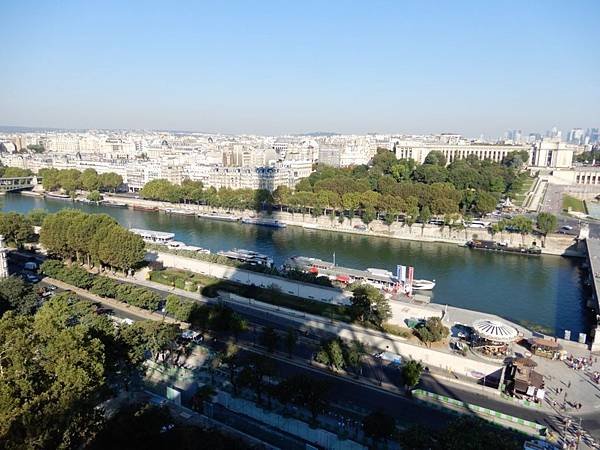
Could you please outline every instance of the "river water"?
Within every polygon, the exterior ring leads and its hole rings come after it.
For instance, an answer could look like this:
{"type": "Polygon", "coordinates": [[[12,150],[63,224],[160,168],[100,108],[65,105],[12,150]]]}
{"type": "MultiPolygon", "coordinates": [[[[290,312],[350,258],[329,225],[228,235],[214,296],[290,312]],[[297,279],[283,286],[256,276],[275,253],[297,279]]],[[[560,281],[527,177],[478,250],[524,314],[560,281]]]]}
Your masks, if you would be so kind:
{"type": "Polygon", "coordinates": [[[496,314],[521,323],[528,322],[542,325],[562,337],[565,329],[575,332],[587,332],[589,327],[585,305],[585,294],[582,284],[583,273],[580,260],[554,256],[529,257],[520,255],[496,254],[465,248],[450,244],[418,242],[305,229],[291,226],[279,229],[201,219],[191,216],[168,215],[161,212],[134,211],[130,209],[99,206],[10,194],[0,200],[1,210],[25,213],[34,208],[42,208],[52,212],[71,207],[92,213],[106,213],[118,220],[123,226],[173,232],[178,240],[215,251],[237,247],[253,250],[271,255],[279,266],[288,256],[299,255],[315,257],[331,261],[335,251],[337,265],[363,269],[372,267],[395,271],[396,264],[411,265],[415,267],[415,278],[435,279],[437,284],[433,294],[433,302],[496,314]]]}

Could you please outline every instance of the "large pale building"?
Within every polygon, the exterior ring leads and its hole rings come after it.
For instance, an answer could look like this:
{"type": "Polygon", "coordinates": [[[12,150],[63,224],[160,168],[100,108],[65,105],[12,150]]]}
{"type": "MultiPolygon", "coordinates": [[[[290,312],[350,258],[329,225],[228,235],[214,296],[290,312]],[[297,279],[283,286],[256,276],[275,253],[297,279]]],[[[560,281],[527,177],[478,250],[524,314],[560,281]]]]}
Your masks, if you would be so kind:
{"type": "Polygon", "coordinates": [[[457,143],[409,141],[395,141],[394,146],[397,159],[412,159],[421,164],[424,162],[428,154],[433,151],[439,151],[446,157],[448,164],[458,159],[463,159],[471,155],[477,156],[480,159],[489,159],[497,162],[501,162],[503,158],[512,152],[519,151],[525,151],[530,152],[531,146],[525,145],[490,144],[476,143],[457,143]]]}
{"type": "Polygon", "coordinates": [[[558,139],[544,139],[540,142],[533,144],[530,158],[529,165],[535,167],[558,168],[568,168],[572,167],[573,155],[578,150],[578,146],[562,142],[558,139]]]}

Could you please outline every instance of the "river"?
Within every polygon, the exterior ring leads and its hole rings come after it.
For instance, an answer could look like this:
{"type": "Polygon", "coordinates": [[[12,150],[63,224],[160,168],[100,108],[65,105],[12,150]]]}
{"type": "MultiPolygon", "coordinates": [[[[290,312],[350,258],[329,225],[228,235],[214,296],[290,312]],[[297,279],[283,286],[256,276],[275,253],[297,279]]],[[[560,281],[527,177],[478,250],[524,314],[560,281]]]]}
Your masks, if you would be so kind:
{"type": "Polygon", "coordinates": [[[370,267],[394,270],[397,264],[411,265],[415,267],[415,278],[435,279],[437,284],[433,296],[434,302],[496,314],[521,323],[528,322],[542,325],[562,337],[566,328],[575,333],[588,331],[589,326],[585,304],[585,293],[581,281],[584,274],[580,260],[554,256],[529,257],[520,255],[496,254],[464,248],[450,244],[418,242],[305,229],[291,226],[283,229],[275,229],[250,225],[215,221],[187,216],[168,215],[161,212],[134,211],[130,209],[99,206],[11,194],[7,194],[0,201],[3,210],[24,213],[34,208],[42,208],[52,212],[71,207],[92,213],[107,213],[125,226],[173,232],[178,240],[215,251],[237,247],[249,249],[272,255],[278,266],[291,255],[311,256],[331,261],[335,251],[337,265],[364,269],[370,267]]]}

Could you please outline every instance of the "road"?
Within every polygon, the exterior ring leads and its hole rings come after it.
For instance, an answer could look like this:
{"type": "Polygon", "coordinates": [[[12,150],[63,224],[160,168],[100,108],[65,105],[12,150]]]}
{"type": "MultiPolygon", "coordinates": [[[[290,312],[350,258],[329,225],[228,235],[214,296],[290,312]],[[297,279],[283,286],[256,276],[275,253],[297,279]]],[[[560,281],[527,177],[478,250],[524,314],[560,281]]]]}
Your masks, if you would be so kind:
{"type": "MultiPolygon", "coordinates": [[[[436,417],[435,423],[444,424],[452,417],[447,413],[438,411],[404,397],[398,386],[402,385],[400,371],[369,356],[365,357],[361,368],[362,376],[358,384],[355,379],[332,374],[319,368],[311,367],[312,357],[322,339],[333,336],[325,331],[301,327],[299,331],[301,336],[293,352],[294,362],[282,357],[276,359],[280,375],[285,376],[295,373],[308,372],[315,376],[332,381],[332,392],[335,398],[341,398],[353,408],[360,408],[365,411],[381,408],[395,417],[399,422],[407,425],[417,423],[431,425],[432,415],[436,417]],[[391,389],[387,390],[379,388],[380,384],[391,389]]],[[[556,416],[543,410],[528,409],[490,396],[478,391],[478,386],[464,387],[431,374],[425,373],[418,387],[433,392],[545,425],[559,431],[556,416]]],[[[259,340],[258,336],[263,327],[272,326],[283,336],[289,327],[297,328],[298,324],[275,314],[270,314],[244,306],[233,304],[234,309],[249,321],[250,329],[239,336],[239,343],[251,349],[259,340]]],[[[592,415],[583,418],[585,427],[596,437],[600,436],[600,421],[592,415]]],[[[165,290],[153,289],[162,296],[166,296],[165,290]]],[[[130,319],[137,320],[132,315],[130,319]]]]}

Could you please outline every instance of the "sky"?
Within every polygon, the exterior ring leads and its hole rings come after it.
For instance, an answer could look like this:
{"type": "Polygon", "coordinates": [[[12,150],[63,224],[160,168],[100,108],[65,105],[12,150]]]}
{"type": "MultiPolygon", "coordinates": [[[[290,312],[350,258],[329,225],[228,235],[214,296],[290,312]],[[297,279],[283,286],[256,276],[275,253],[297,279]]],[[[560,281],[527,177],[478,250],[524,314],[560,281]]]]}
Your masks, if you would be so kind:
{"type": "Polygon", "coordinates": [[[143,1],[127,0],[51,1],[1,0],[2,36],[0,43],[0,125],[70,128],[121,128],[187,130],[219,133],[280,134],[325,131],[345,133],[425,133],[456,132],[471,136],[501,136],[508,128],[542,132],[556,125],[560,129],[600,127],[600,0],[457,1],[332,1],[143,1]]]}

